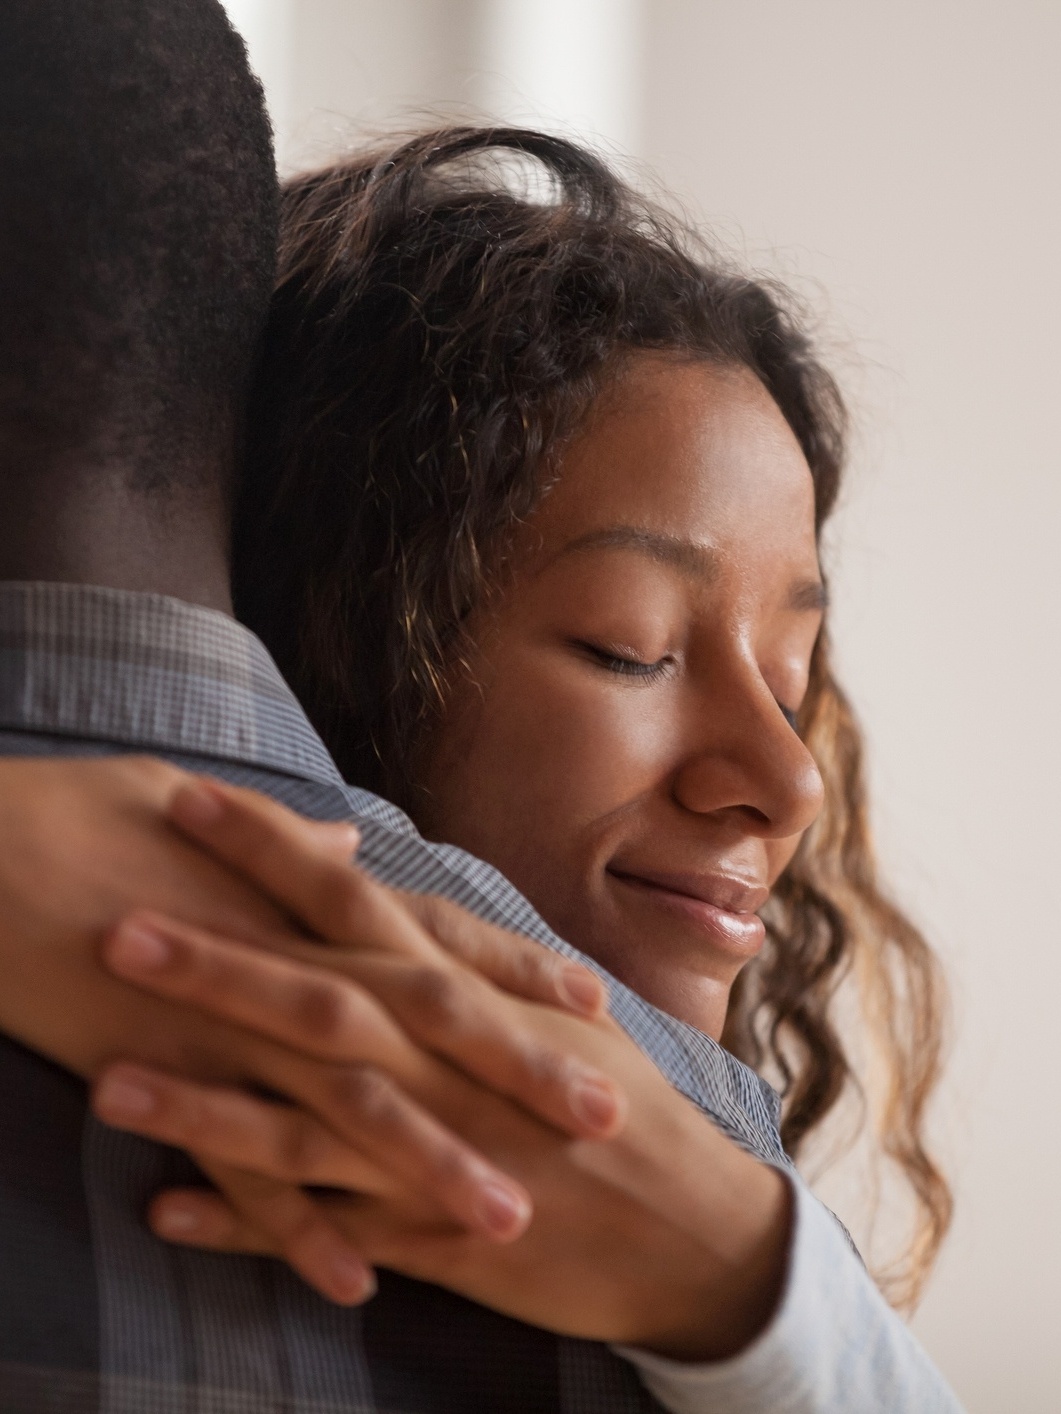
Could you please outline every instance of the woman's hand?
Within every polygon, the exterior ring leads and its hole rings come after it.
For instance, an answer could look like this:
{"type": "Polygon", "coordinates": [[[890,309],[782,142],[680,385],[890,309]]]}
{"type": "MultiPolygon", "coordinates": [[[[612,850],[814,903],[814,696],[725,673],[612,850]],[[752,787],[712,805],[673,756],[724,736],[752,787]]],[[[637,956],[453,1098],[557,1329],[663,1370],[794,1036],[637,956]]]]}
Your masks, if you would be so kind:
{"type": "MultiPolygon", "coordinates": [[[[101,1119],[208,1157],[290,1181],[386,1195],[401,1190],[420,1197],[424,1213],[504,1242],[519,1234],[530,1215],[530,1195],[436,1115],[463,1114],[481,1102],[467,1076],[488,1076],[492,1094],[509,1096],[562,1132],[575,1135],[615,1133],[623,1118],[622,1090],[595,1065],[530,1022],[539,1007],[501,993],[452,959],[401,956],[373,949],[323,952],[319,944],[272,940],[269,951],[254,949],[160,917],[138,914],[107,936],[102,955],[114,973],[159,995],[235,1024],[240,1038],[232,1086],[211,1085],[201,1070],[196,1081],[124,1062],[105,1067],[94,1091],[94,1108],[101,1119]],[[262,1102],[247,1092],[246,1083],[267,1087],[286,1102],[262,1102]]],[[[386,892],[341,864],[359,894],[382,908],[391,902],[386,892]]],[[[603,1018],[586,1024],[609,1027],[603,1018]]]]}
{"type": "MultiPolygon", "coordinates": [[[[374,1262],[440,1284],[501,1311],[569,1335],[637,1344],[675,1355],[704,1359],[731,1354],[754,1336],[770,1316],[784,1271],[789,1197],[785,1181],[728,1143],[616,1028],[517,1002],[542,1024],[543,1039],[564,1031],[570,1048],[617,1077],[630,1099],[630,1115],[620,1134],[608,1140],[572,1139],[529,1115],[523,1107],[455,1073],[402,1077],[402,1088],[523,1185],[535,1205],[529,1226],[514,1227],[503,1246],[446,1219],[417,1186],[379,1183],[343,1158],[327,1080],[322,1077],[315,1113],[292,1144],[285,1108],[225,1087],[202,1086],[157,1075],[138,1076],[154,1093],[152,1113],[122,1122],[144,1135],[190,1148],[227,1198],[189,1189],[158,1196],[150,1213],[158,1235],[221,1250],[267,1252],[284,1256],[307,1280],[333,1299],[357,1301],[372,1291],[368,1279],[344,1283],[340,1275],[374,1262]],[[322,1183],[353,1192],[320,1196],[304,1190],[322,1183]]],[[[241,994],[196,988],[199,1005],[276,1035],[275,1007],[253,1019],[254,972],[270,960],[244,948],[241,994]]],[[[296,1052],[317,1049],[309,1018],[289,1017],[285,1042],[296,1052]]],[[[204,938],[187,967],[211,975],[211,951],[227,952],[232,945],[204,938]]],[[[316,1103],[307,1090],[301,1098],[308,1109],[316,1103]]],[[[351,983],[337,975],[339,990],[351,983]]]]}

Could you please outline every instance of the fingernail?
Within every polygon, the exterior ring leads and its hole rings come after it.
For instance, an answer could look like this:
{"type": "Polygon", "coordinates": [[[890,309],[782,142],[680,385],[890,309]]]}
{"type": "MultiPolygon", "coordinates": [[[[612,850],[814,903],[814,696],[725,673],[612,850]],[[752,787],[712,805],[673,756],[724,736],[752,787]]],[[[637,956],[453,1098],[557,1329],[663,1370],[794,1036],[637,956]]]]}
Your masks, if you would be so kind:
{"type": "Polygon", "coordinates": [[[198,1213],[190,1206],[177,1201],[171,1201],[156,1207],[153,1216],[153,1225],[158,1234],[166,1237],[179,1238],[190,1236],[199,1230],[200,1224],[198,1213]]]}
{"type": "Polygon", "coordinates": [[[575,1114],[593,1129],[603,1130],[612,1127],[618,1115],[618,1102],[613,1088],[605,1082],[592,1078],[583,1078],[572,1087],[571,1102],[575,1114]]]}
{"type": "Polygon", "coordinates": [[[603,1000],[604,988],[602,983],[591,973],[579,965],[566,965],[559,970],[557,981],[558,991],[562,999],[575,1009],[583,1013],[592,1014],[598,1010],[603,1000]]]}
{"type": "Polygon", "coordinates": [[[377,1289],[377,1283],[373,1271],[354,1253],[344,1248],[335,1248],[330,1255],[328,1263],[332,1279],[332,1288],[336,1296],[345,1301],[366,1301],[374,1295],[377,1289]]]}
{"type": "Polygon", "coordinates": [[[170,814],[181,823],[193,828],[197,827],[206,829],[216,824],[224,812],[225,803],[222,797],[205,782],[195,781],[182,786],[172,798],[170,814]]]}
{"type": "Polygon", "coordinates": [[[114,1119],[134,1120],[141,1119],[153,1112],[156,1106],[156,1096],[148,1085],[124,1075],[110,1075],[104,1077],[97,1086],[95,1096],[97,1109],[114,1119]]]}
{"type": "Polygon", "coordinates": [[[480,1186],[478,1204],[479,1213],[487,1228],[499,1236],[514,1236],[526,1226],[531,1214],[530,1206],[525,1197],[507,1186],[493,1181],[487,1181],[480,1186]]]}
{"type": "Polygon", "coordinates": [[[122,923],[109,940],[107,951],[107,959],[115,968],[138,973],[159,970],[171,961],[173,950],[170,941],[157,931],[143,923],[122,923]]]}

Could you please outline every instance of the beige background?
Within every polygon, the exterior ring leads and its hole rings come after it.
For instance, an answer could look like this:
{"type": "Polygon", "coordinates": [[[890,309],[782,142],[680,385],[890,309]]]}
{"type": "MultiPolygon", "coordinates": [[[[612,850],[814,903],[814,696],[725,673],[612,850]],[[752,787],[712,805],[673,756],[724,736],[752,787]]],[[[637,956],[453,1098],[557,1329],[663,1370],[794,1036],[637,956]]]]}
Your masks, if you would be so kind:
{"type": "Polygon", "coordinates": [[[935,1126],[959,1194],[955,1229],[916,1326],[973,1414],[1044,1414],[1061,1409],[1057,1282],[1061,1261],[1061,1146],[1055,1109],[1061,1069],[1061,929],[1053,913],[1061,758],[1058,743],[1061,474],[1057,422],[1061,309],[1061,202],[1056,161],[1061,117],[1061,0],[443,0],[230,0],[269,88],[285,167],[325,156],[363,128],[426,108],[499,112],[588,133],[628,155],[754,261],[793,280],[819,313],[859,423],[854,471],[830,550],[841,666],[870,736],[880,849],[897,890],[943,952],[953,981],[955,1046],[935,1126]]]}

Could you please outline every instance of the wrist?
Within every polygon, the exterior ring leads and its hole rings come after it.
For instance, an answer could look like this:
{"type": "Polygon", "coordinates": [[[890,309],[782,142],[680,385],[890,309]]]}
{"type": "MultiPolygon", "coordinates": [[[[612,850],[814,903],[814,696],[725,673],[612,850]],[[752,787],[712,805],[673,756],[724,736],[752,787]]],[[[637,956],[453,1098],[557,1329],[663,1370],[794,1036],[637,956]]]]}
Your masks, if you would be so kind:
{"type": "Polygon", "coordinates": [[[779,1171],[740,1154],[741,1163],[722,1196],[717,1195],[689,1246],[690,1264],[684,1280],[673,1285],[665,1301],[656,1301],[639,1337],[625,1343],[676,1361],[701,1363],[734,1358],[764,1331],[779,1306],[787,1274],[793,1223],[793,1195],[791,1185],[779,1171]]]}

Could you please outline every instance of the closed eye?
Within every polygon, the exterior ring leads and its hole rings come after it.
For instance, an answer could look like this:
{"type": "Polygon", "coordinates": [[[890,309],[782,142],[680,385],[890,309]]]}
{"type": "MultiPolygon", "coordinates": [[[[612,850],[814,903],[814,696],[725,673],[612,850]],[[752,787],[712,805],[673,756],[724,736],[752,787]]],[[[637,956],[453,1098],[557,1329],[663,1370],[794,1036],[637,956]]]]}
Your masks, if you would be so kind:
{"type": "Polygon", "coordinates": [[[632,656],[627,656],[605,647],[588,642],[580,641],[577,646],[604,669],[617,675],[645,679],[652,679],[663,675],[674,660],[669,655],[653,662],[647,662],[632,656]]]}

